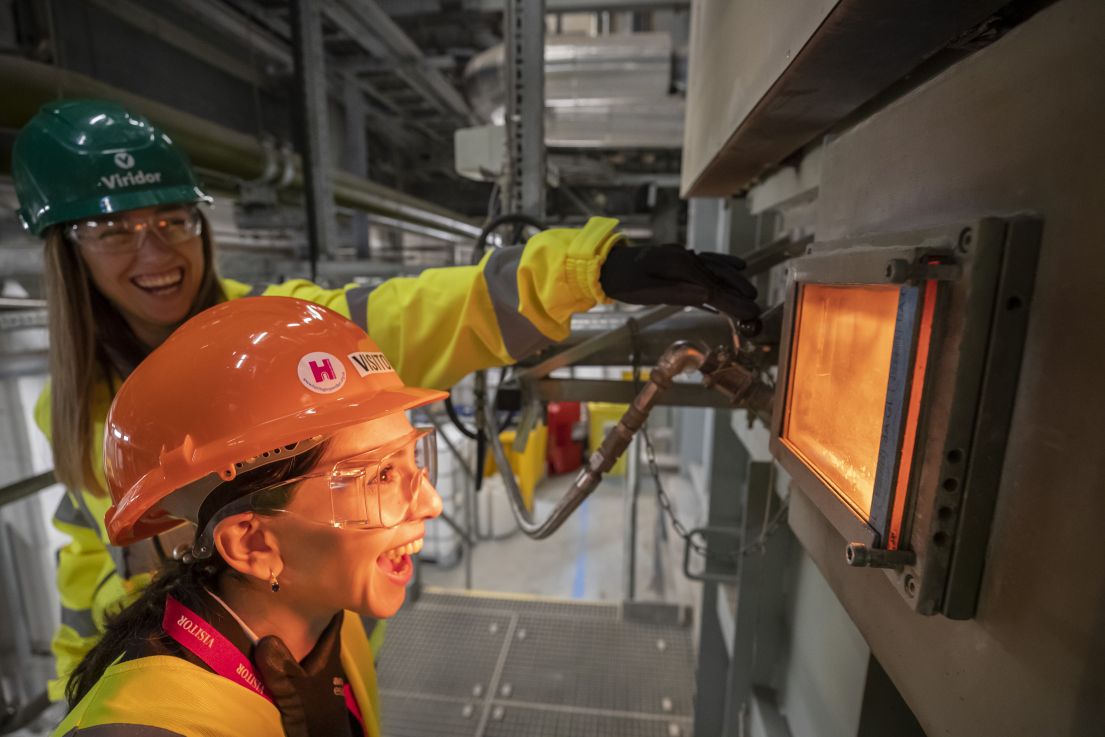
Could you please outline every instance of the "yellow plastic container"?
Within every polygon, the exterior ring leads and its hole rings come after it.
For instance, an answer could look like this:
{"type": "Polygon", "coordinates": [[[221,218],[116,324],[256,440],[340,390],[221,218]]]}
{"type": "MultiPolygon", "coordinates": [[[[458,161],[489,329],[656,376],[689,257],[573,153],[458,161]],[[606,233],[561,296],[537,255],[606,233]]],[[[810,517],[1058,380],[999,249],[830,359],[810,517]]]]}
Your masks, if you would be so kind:
{"type": "MultiPolygon", "coordinates": [[[[588,452],[592,452],[600,446],[610,428],[620,420],[627,410],[629,405],[623,404],[599,402],[587,402],[589,421],[589,434],[590,446],[588,452]]],[[[607,475],[613,475],[624,476],[626,471],[626,456],[624,453],[616,462],[607,475]]]]}
{"type": "MultiPolygon", "coordinates": [[[[533,499],[536,486],[545,477],[548,435],[547,426],[540,422],[531,432],[524,453],[518,453],[512,450],[516,435],[516,430],[508,430],[500,433],[500,440],[513,471],[528,510],[533,511],[533,499]]],[[[484,469],[484,477],[491,477],[498,469],[492,453],[489,448],[484,469]]]]}

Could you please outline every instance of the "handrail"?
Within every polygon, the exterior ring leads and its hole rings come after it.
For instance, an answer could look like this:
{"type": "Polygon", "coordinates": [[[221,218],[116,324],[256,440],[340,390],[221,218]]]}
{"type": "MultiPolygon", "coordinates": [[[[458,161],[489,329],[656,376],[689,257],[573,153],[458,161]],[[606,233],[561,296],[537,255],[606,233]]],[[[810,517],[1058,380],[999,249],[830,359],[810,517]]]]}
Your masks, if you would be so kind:
{"type": "Polygon", "coordinates": [[[47,691],[43,689],[21,705],[0,715],[0,735],[8,734],[28,725],[49,708],[51,704],[47,691]]]}
{"type": "MultiPolygon", "coordinates": [[[[5,708],[0,714],[0,735],[7,734],[21,728],[35,719],[50,706],[50,701],[44,689],[24,703],[4,704],[5,708]]],[[[0,507],[22,500],[56,483],[55,472],[51,470],[10,483],[0,488],[0,507]]]]}
{"type": "Polygon", "coordinates": [[[53,469],[40,473],[40,474],[13,482],[0,488],[0,507],[13,503],[49,487],[57,482],[53,469]]]}

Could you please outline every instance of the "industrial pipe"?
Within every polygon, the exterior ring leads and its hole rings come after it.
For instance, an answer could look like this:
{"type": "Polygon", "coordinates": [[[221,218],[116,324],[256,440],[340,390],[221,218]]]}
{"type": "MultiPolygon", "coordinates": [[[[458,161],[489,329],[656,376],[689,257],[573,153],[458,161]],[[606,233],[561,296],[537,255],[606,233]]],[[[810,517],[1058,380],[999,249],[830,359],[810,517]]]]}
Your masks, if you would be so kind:
{"type": "MultiPolygon", "coordinates": [[[[0,106],[0,127],[18,129],[31,119],[41,106],[53,99],[82,97],[114,100],[128,109],[144,116],[160,128],[185,150],[196,167],[210,169],[244,180],[257,180],[266,175],[272,155],[258,139],[166,105],[120,89],[75,72],[17,57],[1,57],[0,62],[0,89],[5,90],[0,106]]],[[[481,228],[456,213],[348,173],[336,171],[333,176],[334,199],[337,204],[435,228],[470,238],[478,236],[481,228]]],[[[290,155],[292,172],[288,185],[302,188],[302,164],[298,155],[290,155]]]]}
{"type": "MultiPolygon", "coordinates": [[[[512,510],[519,526],[526,535],[534,539],[543,539],[554,533],[585,499],[597,488],[603,476],[618,460],[647,419],[660,394],[671,387],[674,378],[685,371],[700,368],[707,359],[707,350],[703,345],[687,342],[680,342],[673,345],[661,358],[644,387],[633,401],[619,422],[611,430],[576,478],[572,486],[556,506],[547,519],[542,522],[535,522],[527,510],[501,443],[497,437],[491,437],[491,447],[506,487],[512,510]]],[[[496,426],[494,402],[484,402],[485,425],[492,428],[496,426]]]]}

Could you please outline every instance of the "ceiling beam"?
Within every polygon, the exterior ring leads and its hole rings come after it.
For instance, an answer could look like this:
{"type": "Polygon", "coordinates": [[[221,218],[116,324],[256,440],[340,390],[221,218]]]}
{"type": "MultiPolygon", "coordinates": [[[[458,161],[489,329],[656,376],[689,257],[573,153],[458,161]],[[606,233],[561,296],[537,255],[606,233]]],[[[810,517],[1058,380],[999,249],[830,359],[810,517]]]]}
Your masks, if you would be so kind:
{"type": "MultiPolygon", "coordinates": [[[[269,15],[265,17],[262,27],[262,8],[250,2],[243,2],[245,9],[244,14],[216,0],[170,0],[172,5],[205,25],[222,33],[281,67],[281,72],[290,72],[295,67],[290,44],[291,30],[286,21],[269,15]]],[[[427,139],[441,141],[441,136],[419,123],[403,119],[402,113],[368,82],[362,79],[356,79],[356,85],[371,103],[367,113],[374,132],[382,135],[398,145],[411,146],[419,142],[411,132],[416,131],[427,139]]],[[[341,73],[328,73],[329,96],[340,99],[336,90],[343,89],[344,82],[341,73]]],[[[106,0],[96,0],[112,12],[123,13],[106,0]]],[[[138,14],[130,14],[127,22],[137,22],[138,14]]],[[[123,10],[129,10],[134,3],[127,2],[123,10]]]]}
{"type": "Polygon", "coordinates": [[[284,71],[291,70],[294,63],[287,39],[290,33],[285,26],[285,38],[278,37],[222,3],[212,0],[171,0],[171,4],[175,6],[185,13],[198,19],[205,25],[222,32],[229,37],[237,40],[268,59],[284,67],[284,71]]]}
{"type": "Polygon", "coordinates": [[[370,54],[386,60],[398,62],[395,73],[439,110],[457,117],[466,124],[477,122],[466,101],[450,80],[429,63],[422,51],[374,0],[328,0],[324,6],[324,13],[354,41],[370,54]]]}
{"type": "MultiPolygon", "coordinates": [[[[689,9],[691,0],[545,0],[547,13],[619,11],[637,11],[675,9],[689,9]]],[[[390,15],[395,17],[429,15],[443,12],[443,0],[379,0],[379,5],[390,15]]],[[[504,0],[460,0],[460,10],[472,12],[504,12],[504,0]]],[[[458,3],[452,2],[451,6],[455,7],[458,3]]]]}
{"type": "Polygon", "coordinates": [[[176,23],[132,0],[92,0],[92,4],[163,43],[176,48],[236,78],[256,86],[263,86],[267,81],[254,65],[222,50],[208,39],[201,38],[183,29],[176,23]]]}

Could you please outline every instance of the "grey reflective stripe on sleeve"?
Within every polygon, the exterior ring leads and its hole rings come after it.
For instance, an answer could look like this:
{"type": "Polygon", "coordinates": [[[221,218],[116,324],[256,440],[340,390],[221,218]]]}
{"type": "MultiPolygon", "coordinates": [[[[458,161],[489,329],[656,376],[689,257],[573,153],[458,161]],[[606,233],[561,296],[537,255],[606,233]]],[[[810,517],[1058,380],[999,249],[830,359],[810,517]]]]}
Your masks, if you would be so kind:
{"type": "Polygon", "coordinates": [[[90,521],[93,528],[99,532],[99,521],[89,508],[85,500],[82,492],[78,490],[76,491],[69,490],[66,494],[67,497],[75,497],[76,502],[79,507],[81,512],[86,519],[90,521]]]}
{"type": "Polygon", "coordinates": [[[54,519],[65,524],[98,530],[98,526],[83,503],[79,505],[74,503],[71,492],[67,490],[63,495],[54,514],[54,519]]]}
{"type": "Polygon", "coordinates": [[[181,733],[153,726],[121,723],[114,723],[83,727],[74,727],[65,733],[62,737],[185,737],[181,733]]]}
{"type": "Polygon", "coordinates": [[[515,246],[494,250],[485,265],[483,271],[506,350],[515,360],[519,360],[553,343],[550,339],[539,331],[519,310],[519,298],[517,276],[524,246],[515,246]]]}
{"type": "Polygon", "coordinates": [[[125,579],[130,577],[129,568],[127,561],[127,557],[125,548],[109,544],[104,544],[112,560],[118,574],[121,578],[125,579]]]}
{"type": "Polygon", "coordinates": [[[367,305],[370,294],[375,287],[365,286],[359,286],[347,290],[345,294],[350,315],[350,319],[358,325],[363,330],[368,333],[367,318],[367,305]]]}
{"type": "Polygon", "coordinates": [[[91,609],[76,610],[61,606],[61,623],[75,630],[80,637],[91,637],[98,634],[98,630],[93,619],[91,609]]]}
{"type": "Polygon", "coordinates": [[[261,282],[263,283],[246,284],[251,288],[247,295],[252,296],[261,296],[269,287],[273,286],[273,282],[261,282]]]}
{"type": "MultiPolygon", "coordinates": [[[[105,547],[119,575],[124,579],[130,576],[125,549],[105,542],[105,547]]],[[[84,518],[91,521],[95,519],[84,499],[82,492],[75,492],[80,511],[84,518]]],[[[94,521],[88,526],[94,529],[99,533],[99,526],[94,521]]],[[[71,496],[67,491],[66,497],[71,496]]]]}
{"type": "MultiPolygon", "coordinates": [[[[100,529],[86,503],[81,492],[71,492],[67,490],[57,508],[54,515],[55,519],[61,522],[94,530],[99,535],[100,529]],[[75,505],[73,499],[74,495],[78,501],[75,505]]],[[[130,574],[125,549],[105,542],[105,547],[117,571],[122,578],[128,578],[130,574]]]]}

